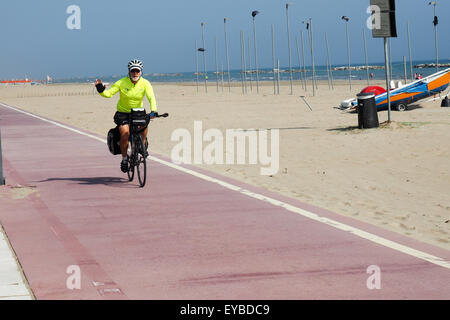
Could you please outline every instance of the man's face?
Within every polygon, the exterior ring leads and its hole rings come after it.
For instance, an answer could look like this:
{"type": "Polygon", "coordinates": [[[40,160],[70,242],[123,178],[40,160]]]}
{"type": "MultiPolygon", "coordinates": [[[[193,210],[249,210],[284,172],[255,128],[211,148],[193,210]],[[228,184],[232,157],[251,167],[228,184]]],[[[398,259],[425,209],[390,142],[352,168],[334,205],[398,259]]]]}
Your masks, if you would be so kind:
{"type": "Polygon", "coordinates": [[[132,81],[138,81],[141,75],[141,71],[138,69],[134,69],[130,70],[130,77],[132,81]]]}

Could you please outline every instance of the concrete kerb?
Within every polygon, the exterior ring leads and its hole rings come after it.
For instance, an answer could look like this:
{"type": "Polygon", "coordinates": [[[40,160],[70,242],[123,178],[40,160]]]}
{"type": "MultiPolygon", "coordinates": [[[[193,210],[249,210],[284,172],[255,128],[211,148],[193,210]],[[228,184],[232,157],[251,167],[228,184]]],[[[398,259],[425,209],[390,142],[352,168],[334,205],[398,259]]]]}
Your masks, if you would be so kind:
{"type": "Polygon", "coordinates": [[[0,222],[0,300],[35,300],[35,297],[30,287],[17,257],[9,241],[5,231],[0,222]]]}

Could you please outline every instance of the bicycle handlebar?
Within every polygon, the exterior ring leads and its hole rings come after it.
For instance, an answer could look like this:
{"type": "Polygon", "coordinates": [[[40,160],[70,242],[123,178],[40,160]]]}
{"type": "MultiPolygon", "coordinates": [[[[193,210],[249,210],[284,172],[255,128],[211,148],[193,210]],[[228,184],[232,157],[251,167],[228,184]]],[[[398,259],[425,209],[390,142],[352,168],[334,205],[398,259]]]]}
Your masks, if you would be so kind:
{"type": "Polygon", "coordinates": [[[164,117],[164,118],[169,116],[169,115],[168,113],[165,113],[161,114],[157,114],[152,116],[151,117],[149,113],[150,119],[164,117]]]}

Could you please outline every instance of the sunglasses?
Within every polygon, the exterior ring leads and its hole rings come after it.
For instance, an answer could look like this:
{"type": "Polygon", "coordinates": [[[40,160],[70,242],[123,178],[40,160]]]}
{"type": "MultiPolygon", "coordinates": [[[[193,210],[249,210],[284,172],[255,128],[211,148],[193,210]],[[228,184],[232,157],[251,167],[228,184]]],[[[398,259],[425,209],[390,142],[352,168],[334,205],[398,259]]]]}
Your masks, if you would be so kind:
{"type": "Polygon", "coordinates": [[[133,69],[129,71],[132,73],[139,73],[142,71],[138,69],[133,69]]]}

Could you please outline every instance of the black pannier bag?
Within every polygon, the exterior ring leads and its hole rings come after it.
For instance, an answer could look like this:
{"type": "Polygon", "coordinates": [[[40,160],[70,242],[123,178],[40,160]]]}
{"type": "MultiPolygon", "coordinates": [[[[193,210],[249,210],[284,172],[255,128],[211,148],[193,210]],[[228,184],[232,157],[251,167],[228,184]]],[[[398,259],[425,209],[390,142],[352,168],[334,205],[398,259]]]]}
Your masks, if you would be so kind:
{"type": "Polygon", "coordinates": [[[110,153],[114,155],[121,154],[120,145],[120,135],[119,126],[116,126],[116,127],[109,130],[108,132],[107,139],[107,143],[110,153]]]}
{"type": "Polygon", "coordinates": [[[144,126],[148,124],[149,117],[145,111],[146,110],[143,108],[138,109],[136,108],[131,110],[131,120],[130,120],[132,125],[140,126],[144,126]]]}

